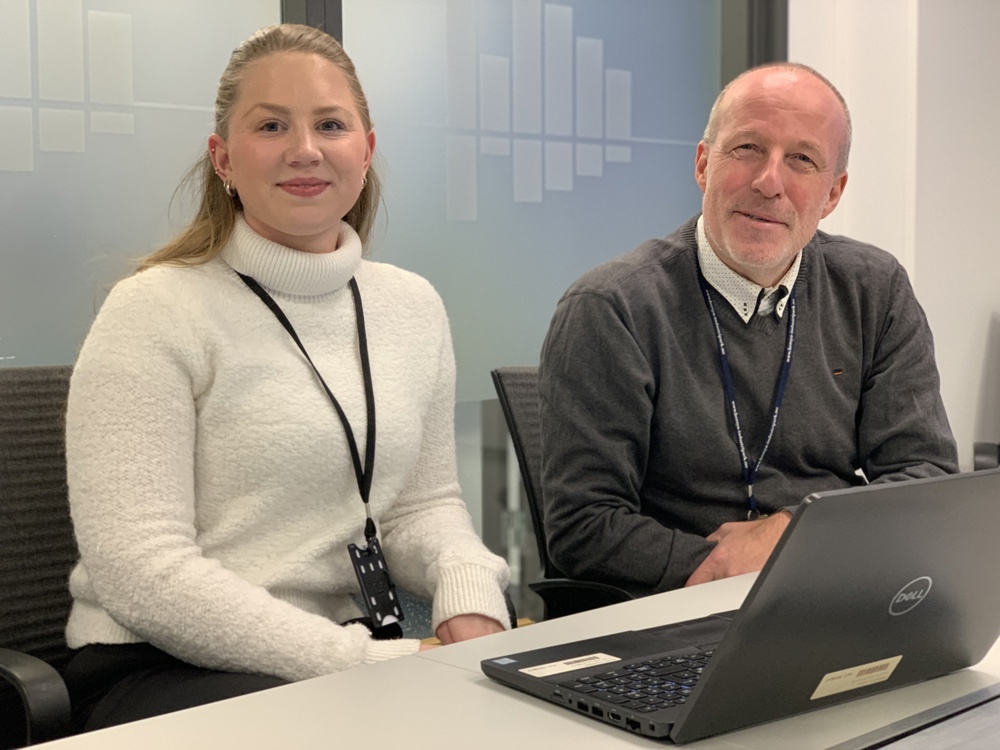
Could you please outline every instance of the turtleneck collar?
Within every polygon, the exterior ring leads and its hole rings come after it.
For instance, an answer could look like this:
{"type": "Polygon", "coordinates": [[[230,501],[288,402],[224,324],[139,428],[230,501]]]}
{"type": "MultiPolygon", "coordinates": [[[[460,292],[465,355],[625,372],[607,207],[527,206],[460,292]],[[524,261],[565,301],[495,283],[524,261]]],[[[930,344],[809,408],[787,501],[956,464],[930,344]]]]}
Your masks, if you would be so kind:
{"type": "Polygon", "coordinates": [[[336,251],[325,253],[313,253],[298,251],[268,240],[253,231],[240,213],[237,218],[233,234],[220,256],[238,273],[250,276],[270,291],[293,296],[315,296],[331,293],[345,286],[360,268],[362,254],[362,244],[355,230],[342,221],[336,251]]]}

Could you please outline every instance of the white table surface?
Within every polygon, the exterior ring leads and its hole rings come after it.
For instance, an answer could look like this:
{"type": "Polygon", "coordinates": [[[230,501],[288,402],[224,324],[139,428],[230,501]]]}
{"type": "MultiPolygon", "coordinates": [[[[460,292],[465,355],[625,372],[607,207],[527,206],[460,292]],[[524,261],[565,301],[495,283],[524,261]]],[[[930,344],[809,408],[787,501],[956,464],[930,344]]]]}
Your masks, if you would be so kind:
{"type": "MultiPolygon", "coordinates": [[[[479,669],[481,659],[562,642],[693,618],[738,607],[755,579],[753,574],[616,605],[398,659],[358,668],[251,695],[45,744],[46,750],[89,750],[202,748],[244,750],[280,748],[469,748],[491,750],[654,748],[663,745],[491,682],[479,669]]],[[[876,696],[686,745],[696,750],[805,750],[829,747],[1000,681],[1000,647],[995,646],[980,665],[962,672],[876,696]]]]}

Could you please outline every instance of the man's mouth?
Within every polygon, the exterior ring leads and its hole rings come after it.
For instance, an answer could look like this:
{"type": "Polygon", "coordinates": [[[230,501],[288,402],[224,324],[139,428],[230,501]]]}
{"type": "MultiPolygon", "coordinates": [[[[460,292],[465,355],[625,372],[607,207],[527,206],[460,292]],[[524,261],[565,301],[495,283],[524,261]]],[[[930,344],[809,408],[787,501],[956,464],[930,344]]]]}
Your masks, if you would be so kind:
{"type": "Polygon", "coordinates": [[[737,213],[753,221],[765,224],[783,225],[787,225],[786,222],[782,221],[776,217],[765,214],[738,210],[737,213]]]}

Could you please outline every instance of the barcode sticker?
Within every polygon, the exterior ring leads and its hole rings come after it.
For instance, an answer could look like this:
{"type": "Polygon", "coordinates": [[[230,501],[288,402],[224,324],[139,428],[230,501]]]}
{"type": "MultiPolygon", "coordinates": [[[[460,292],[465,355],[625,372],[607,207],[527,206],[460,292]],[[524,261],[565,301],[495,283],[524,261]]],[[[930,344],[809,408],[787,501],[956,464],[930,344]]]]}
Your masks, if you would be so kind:
{"type": "Polygon", "coordinates": [[[812,700],[879,683],[888,680],[901,660],[903,655],[893,657],[830,673],[824,676],[811,697],[812,700]]]}
{"type": "Polygon", "coordinates": [[[524,668],[518,671],[536,677],[545,677],[613,662],[621,661],[619,657],[601,653],[596,653],[556,662],[524,668]]]}

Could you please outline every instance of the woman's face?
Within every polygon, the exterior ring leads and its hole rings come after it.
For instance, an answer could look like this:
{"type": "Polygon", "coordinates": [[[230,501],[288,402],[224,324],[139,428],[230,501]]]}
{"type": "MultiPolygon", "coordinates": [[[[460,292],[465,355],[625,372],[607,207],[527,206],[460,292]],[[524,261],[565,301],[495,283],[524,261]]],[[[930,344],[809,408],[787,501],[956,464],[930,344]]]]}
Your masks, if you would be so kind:
{"type": "Polygon", "coordinates": [[[375,147],[374,131],[366,131],[344,73],[335,65],[319,55],[295,52],[280,52],[263,57],[248,66],[241,81],[240,96],[231,113],[228,139],[212,134],[208,144],[217,173],[238,192],[247,223],[259,234],[282,245],[306,252],[328,252],[336,249],[340,221],[356,202],[375,147]]]}

